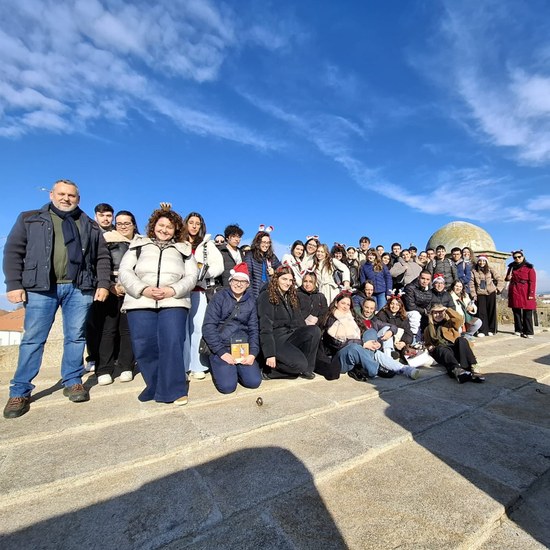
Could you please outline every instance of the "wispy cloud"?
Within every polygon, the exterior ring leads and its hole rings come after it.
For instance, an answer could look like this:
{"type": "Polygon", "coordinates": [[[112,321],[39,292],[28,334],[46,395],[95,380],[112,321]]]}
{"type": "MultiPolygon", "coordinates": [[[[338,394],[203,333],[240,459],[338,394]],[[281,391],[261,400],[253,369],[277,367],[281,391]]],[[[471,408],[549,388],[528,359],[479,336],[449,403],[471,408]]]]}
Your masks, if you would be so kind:
{"type": "Polygon", "coordinates": [[[529,210],[536,211],[541,211],[550,210],[550,195],[541,195],[529,200],[526,205],[529,210]]]}
{"type": "Polygon", "coordinates": [[[550,79],[544,59],[550,47],[550,26],[547,18],[542,16],[547,6],[540,2],[523,3],[512,0],[506,3],[491,1],[480,4],[472,0],[461,2],[446,2],[446,13],[441,26],[442,41],[438,43],[438,53],[430,60],[416,60],[423,70],[428,71],[441,84],[448,87],[452,95],[457,94],[466,107],[470,125],[491,144],[510,149],[523,164],[542,165],[550,163],[550,79]],[[515,34],[528,20],[532,31],[528,37],[523,34],[520,40],[515,34]]]}
{"type": "MultiPolygon", "coordinates": [[[[228,56],[242,46],[237,36],[238,20],[233,12],[208,0],[163,0],[153,3],[142,1],[127,3],[116,0],[73,0],[60,4],[52,0],[22,0],[0,6],[2,25],[0,36],[0,136],[15,137],[39,130],[61,133],[90,130],[94,122],[103,119],[124,124],[133,110],[154,118],[162,114],[187,132],[218,137],[264,149],[278,146],[264,137],[218,113],[211,106],[200,103],[193,91],[202,84],[217,80],[228,56]]],[[[245,39],[251,41],[250,34],[260,37],[262,26],[257,24],[245,39]]],[[[272,45],[277,39],[276,31],[263,41],[272,45]]]]}

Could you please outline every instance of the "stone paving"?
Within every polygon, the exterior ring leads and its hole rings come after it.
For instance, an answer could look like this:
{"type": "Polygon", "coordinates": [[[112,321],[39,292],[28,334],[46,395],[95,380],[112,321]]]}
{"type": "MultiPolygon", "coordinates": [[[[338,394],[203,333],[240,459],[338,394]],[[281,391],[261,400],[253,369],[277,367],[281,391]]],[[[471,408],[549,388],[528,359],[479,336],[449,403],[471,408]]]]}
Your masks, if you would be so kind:
{"type": "MultiPolygon", "coordinates": [[[[86,377],[92,401],[82,404],[70,403],[62,394],[59,379],[60,340],[50,340],[29,413],[18,419],[0,421],[0,544],[1,548],[236,549],[404,548],[519,549],[547,548],[550,544],[550,335],[544,331],[531,340],[516,338],[508,326],[497,336],[476,341],[475,350],[487,376],[486,384],[458,384],[437,367],[423,368],[421,379],[413,381],[401,376],[359,384],[346,376],[337,381],[313,380],[267,381],[257,390],[240,389],[231,396],[218,395],[209,379],[191,382],[189,405],[181,407],[136,401],[143,380],[98,387],[94,376],[86,377]],[[261,395],[263,406],[255,404],[261,395]]],[[[0,399],[4,405],[15,356],[7,352],[0,361],[0,399]]]]}

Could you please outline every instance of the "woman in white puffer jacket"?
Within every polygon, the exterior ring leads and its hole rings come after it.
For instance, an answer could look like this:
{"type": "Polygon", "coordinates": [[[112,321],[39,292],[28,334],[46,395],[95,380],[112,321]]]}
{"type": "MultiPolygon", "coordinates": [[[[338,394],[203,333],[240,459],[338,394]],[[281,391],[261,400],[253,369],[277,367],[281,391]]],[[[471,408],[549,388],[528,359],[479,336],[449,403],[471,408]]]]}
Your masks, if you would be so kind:
{"type": "Polygon", "coordinates": [[[189,244],[181,241],[183,233],[183,221],[180,215],[165,206],[153,212],[147,225],[147,236],[136,235],[120,264],[119,280],[126,292],[123,309],[127,314],[135,357],[147,388],[137,397],[141,401],[154,400],[158,402],[182,405],[187,403],[188,386],[183,354],[186,321],[191,303],[190,294],[197,281],[198,269],[189,244]]]}

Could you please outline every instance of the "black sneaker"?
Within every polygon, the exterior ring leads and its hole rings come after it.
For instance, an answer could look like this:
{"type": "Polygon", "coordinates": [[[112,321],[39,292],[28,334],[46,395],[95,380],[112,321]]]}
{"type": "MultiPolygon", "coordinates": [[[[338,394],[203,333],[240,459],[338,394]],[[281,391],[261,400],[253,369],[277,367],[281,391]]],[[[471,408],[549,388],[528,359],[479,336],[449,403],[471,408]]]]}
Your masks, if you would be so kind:
{"type": "Polygon", "coordinates": [[[472,380],[472,373],[461,368],[457,367],[453,370],[453,372],[454,376],[458,382],[459,383],[461,384],[472,380]]]}
{"type": "Polygon", "coordinates": [[[9,419],[16,418],[21,416],[28,412],[30,408],[30,397],[13,397],[9,398],[5,407],[3,413],[4,418],[9,419]]]}
{"type": "Polygon", "coordinates": [[[472,374],[472,376],[471,381],[475,383],[481,383],[485,382],[485,377],[481,375],[472,374]]]}
{"type": "Polygon", "coordinates": [[[366,382],[368,379],[362,368],[358,367],[354,367],[354,368],[347,372],[348,376],[355,380],[359,382],[366,382]]]}
{"type": "Polygon", "coordinates": [[[64,388],[63,393],[64,396],[68,397],[70,401],[75,402],[84,402],[90,399],[88,390],[81,384],[76,384],[64,388]]]}
{"type": "Polygon", "coordinates": [[[383,378],[393,378],[396,374],[396,372],[388,369],[385,367],[379,364],[378,371],[377,375],[383,378]]]}
{"type": "Polygon", "coordinates": [[[311,380],[315,378],[315,373],[311,372],[306,372],[298,374],[301,379],[302,378],[309,380],[311,380]]]}

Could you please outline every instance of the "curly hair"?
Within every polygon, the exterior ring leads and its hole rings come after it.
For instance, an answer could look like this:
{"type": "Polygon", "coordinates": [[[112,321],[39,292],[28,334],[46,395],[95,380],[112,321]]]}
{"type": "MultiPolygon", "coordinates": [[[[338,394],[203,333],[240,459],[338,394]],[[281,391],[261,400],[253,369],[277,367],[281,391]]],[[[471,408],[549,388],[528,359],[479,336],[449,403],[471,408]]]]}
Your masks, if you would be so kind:
{"type": "MultiPolygon", "coordinates": [[[[279,286],[278,281],[281,276],[289,274],[294,279],[294,275],[292,269],[286,266],[280,266],[274,273],[269,282],[267,288],[270,303],[277,306],[283,298],[279,286]]],[[[288,291],[287,295],[288,297],[288,302],[292,309],[299,309],[299,302],[295,285],[293,284],[288,291]]]]}
{"type": "Polygon", "coordinates": [[[173,226],[175,230],[173,238],[175,242],[184,242],[184,223],[182,217],[177,212],[165,207],[161,207],[161,208],[154,210],[147,223],[146,232],[147,237],[155,240],[155,227],[160,218],[167,218],[173,226]]]}
{"type": "Polygon", "coordinates": [[[396,314],[403,320],[407,320],[407,314],[402,300],[399,296],[395,295],[391,297],[383,307],[382,310],[387,312],[388,315],[393,315],[390,309],[390,303],[394,301],[398,302],[399,306],[400,306],[399,310],[396,314]]]}
{"type": "Polygon", "coordinates": [[[271,261],[275,255],[273,250],[272,241],[269,233],[265,231],[258,231],[254,237],[250,246],[250,252],[255,260],[260,262],[266,259],[271,261]],[[265,254],[261,251],[260,247],[261,239],[267,236],[270,240],[270,244],[268,249],[265,254]]]}
{"type": "Polygon", "coordinates": [[[195,212],[191,212],[183,219],[184,235],[183,240],[189,242],[194,247],[202,242],[206,234],[206,225],[204,219],[201,214],[195,212]],[[196,236],[190,236],[188,229],[188,221],[193,217],[198,218],[200,222],[200,226],[199,231],[196,236]]]}

